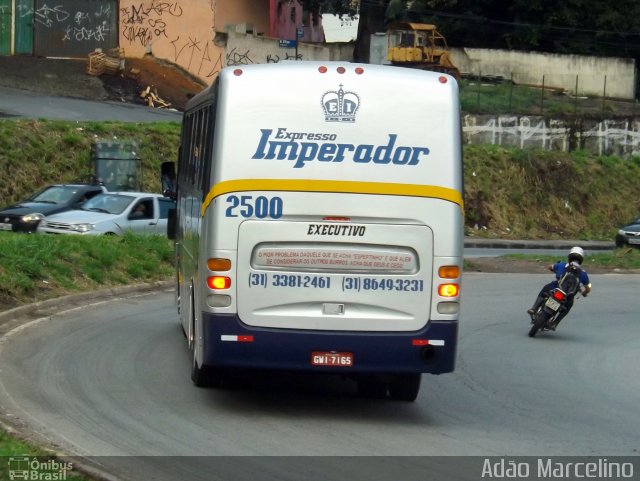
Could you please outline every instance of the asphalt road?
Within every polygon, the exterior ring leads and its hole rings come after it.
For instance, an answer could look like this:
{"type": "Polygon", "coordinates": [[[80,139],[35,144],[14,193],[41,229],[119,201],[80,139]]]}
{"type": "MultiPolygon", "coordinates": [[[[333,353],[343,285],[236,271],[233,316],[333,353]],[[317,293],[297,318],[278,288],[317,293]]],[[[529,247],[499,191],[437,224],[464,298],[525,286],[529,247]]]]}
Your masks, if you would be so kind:
{"type": "Polygon", "coordinates": [[[0,117],[37,118],[43,118],[54,120],[142,122],[182,122],[182,112],[163,109],[158,109],[125,103],[99,101],[50,96],[28,91],[9,88],[0,88],[0,117]]]}
{"type": "Polygon", "coordinates": [[[634,300],[640,286],[640,275],[593,275],[594,292],[589,298],[577,300],[573,311],[555,333],[541,333],[534,339],[527,337],[528,325],[525,313],[539,287],[549,279],[546,275],[467,274],[464,280],[464,298],[456,372],[440,376],[425,375],[421,393],[415,404],[359,399],[353,382],[336,377],[263,375],[241,381],[233,389],[209,390],[194,388],[189,378],[190,357],[173,308],[173,293],[167,292],[106,302],[53,317],[22,328],[0,340],[0,403],[4,415],[64,452],[88,456],[122,478],[135,480],[226,479],[350,479],[355,481],[384,479],[423,480],[425,471],[444,473],[442,479],[479,479],[477,458],[430,458],[426,456],[639,456],[640,380],[636,373],[640,350],[640,325],[634,300]]]}

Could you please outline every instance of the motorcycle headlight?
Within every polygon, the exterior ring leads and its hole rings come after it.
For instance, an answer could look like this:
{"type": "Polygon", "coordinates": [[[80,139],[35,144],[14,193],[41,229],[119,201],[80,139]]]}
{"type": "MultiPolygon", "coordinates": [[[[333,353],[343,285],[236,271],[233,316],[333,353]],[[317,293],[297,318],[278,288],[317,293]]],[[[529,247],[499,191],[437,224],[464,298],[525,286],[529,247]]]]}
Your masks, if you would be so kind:
{"type": "Polygon", "coordinates": [[[46,217],[42,214],[38,213],[31,213],[25,215],[21,217],[22,222],[27,223],[34,223],[40,221],[46,217]]]}
{"type": "Polygon", "coordinates": [[[83,223],[81,224],[77,224],[73,226],[74,230],[78,231],[79,232],[87,232],[93,230],[95,226],[92,224],[87,223],[83,223]]]}

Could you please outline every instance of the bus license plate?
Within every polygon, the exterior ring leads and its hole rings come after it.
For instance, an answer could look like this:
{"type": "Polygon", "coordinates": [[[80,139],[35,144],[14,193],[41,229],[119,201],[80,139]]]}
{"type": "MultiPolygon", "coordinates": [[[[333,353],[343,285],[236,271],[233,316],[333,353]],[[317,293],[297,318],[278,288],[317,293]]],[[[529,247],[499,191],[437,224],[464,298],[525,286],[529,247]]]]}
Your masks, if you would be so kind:
{"type": "Polygon", "coordinates": [[[324,366],[347,367],[353,366],[353,353],[345,352],[321,352],[317,351],[311,353],[311,364],[315,366],[324,366]]]}
{"type": "Polygon", "coordinates": [[[549,298],[546,302],[546,307],[554,311],[557,311],[560,307],[560,303],[554,299],[553,298],[549,298]]]}

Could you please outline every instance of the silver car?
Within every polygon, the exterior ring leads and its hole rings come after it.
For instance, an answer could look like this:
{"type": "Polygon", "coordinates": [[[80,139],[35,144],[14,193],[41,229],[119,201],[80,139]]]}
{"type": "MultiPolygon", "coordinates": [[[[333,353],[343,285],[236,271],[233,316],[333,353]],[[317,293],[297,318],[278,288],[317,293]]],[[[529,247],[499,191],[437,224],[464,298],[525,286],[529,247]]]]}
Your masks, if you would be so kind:
{"type": "Polygon", "coordinates": [[[122,192],[100,194],[82,204],[81,208],[49,216],[42,220],[38,227],[38,233],[89,235],[122,235],[129,231],[135,234],[151,234],[166,235],[168,211],[173,207],[173,202],[159,194],[132,192],[122,192]]]}
{"type": "Polygon", "coordinates": [[[640,247],[640,218],[639,218],[625,226],[621,227],[618,231],[615,237],[615,243],[617,247],[622,247],[626,245],[640,247]]]}

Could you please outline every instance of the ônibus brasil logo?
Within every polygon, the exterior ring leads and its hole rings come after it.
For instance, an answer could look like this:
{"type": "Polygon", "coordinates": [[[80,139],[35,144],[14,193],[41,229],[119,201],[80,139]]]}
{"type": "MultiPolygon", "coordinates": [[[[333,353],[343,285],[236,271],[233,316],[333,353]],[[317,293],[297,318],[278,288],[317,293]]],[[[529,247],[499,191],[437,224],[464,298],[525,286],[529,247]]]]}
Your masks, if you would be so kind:
{"type": "Polygon", "coordinates": [[[8,464],[9,480],[44,481],[63,481],[68,479],[67,477],[73,468],[72,463],[53,459],[42,460],[36,457],[22,456],[9,457],[8,464]]]}

